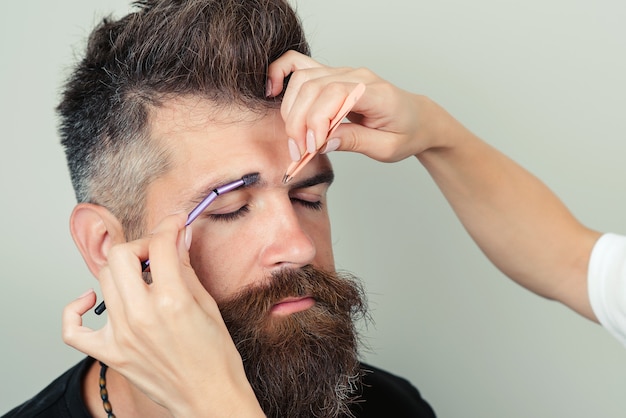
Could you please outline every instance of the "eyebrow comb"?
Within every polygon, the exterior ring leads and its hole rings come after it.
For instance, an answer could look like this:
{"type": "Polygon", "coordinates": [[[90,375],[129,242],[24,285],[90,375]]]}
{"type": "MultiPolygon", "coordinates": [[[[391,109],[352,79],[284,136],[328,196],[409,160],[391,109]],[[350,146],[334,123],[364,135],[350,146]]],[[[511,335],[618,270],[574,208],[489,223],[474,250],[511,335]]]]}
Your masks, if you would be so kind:
{"type": "MultiPolygon", "coordinates": [[[[218,196],[240,188],[249,186],[255,183],[259,180],[259,173],[251,173],[245,175],[240,179],[215,188],[189,213],[185,226],[190,225],[218,196]]],[[[104,300],[95,308],[94,312],[98,315],[100,315],[106,310],[106,306],[104,300]]],[[[145,272],[149,266],[150,261],[149,259],[141,262],[142,268],[142,272],[145,272]]]]}
{"type": "Polygon", "coordinates": [[[323,144],[316,151],[311,153],[307,152],[302,156],[300,160],[292,162],[288,168],[283,178],[283,183],[285,184],[292,180],[295,176],[325,145],[333,133],[363,94],[365,90],[365,86],[363,83],[359,83],[346,98],[343,104],[330,124],[330,127],[326,138],[323,144]]]}

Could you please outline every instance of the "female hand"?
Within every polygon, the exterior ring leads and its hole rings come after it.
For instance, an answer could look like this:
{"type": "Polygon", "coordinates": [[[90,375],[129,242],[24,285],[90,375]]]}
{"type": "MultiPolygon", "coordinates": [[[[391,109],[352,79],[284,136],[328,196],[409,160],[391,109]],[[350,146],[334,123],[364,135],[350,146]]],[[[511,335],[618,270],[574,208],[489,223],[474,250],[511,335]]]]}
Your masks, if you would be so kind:
{"type": "Polygon", "coordinates": [[[455,126],[460,126],[447,112],[426,97],[408,93],[385,81],[368,69],[334,68],[323,66],[309,57],[294,51],[289,51],[271,64],[268,70],[267,96],[276,96],[282,91],[285,78],[291,74],[281,107],[281,114],[285,122],[292,159],[297,160],[304,151],[313,152],[324,145],[330,126],[330,122],[336,115],[348,95],[359,82],[366,85],[365,93],[354,106],[348,118],[352,123],[339,126],[321,152],[328,152],[336,149],[361,153],[379,161],[395,162],[417,154],[429,148],[446,145],[446,131],[455,126]]]}
{"type": "Polygon", "coordinates": [[[148,237],[111,247],[108,256],[108,264],[100,271],[99,278],[108,313],[107,323],[100,329],[95,330],[82,326],[82,315],[95,305],[95,293],[90,293],[67,305],[63,314],[63,338],[67,344],[103,362],[122,375],[154,401],[168,409],[173,415],[182,417],[240,415],[263,416],[254,394],[246,378],[241,358],[234,345],[214,300],[202,286],[190,265],[188,251],[191,229],[184,227],[186,216],[173,215],[164,219],[148,237]],[[152,282],[149,286],[143,281],[140,261],[150,259],[152,282]]]}

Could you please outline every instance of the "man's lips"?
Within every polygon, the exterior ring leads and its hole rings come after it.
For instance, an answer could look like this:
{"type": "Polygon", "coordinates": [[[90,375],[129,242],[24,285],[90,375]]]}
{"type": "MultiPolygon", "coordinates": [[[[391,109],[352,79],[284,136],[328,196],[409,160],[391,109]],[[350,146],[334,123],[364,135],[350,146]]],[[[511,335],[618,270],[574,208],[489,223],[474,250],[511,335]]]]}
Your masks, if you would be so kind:
{"type": "Polygon", "coordinates": [[[315,304],[315,299],[309,296],[303,297],[292,297],[283,299],[279,302],[272,306],[270,313],[280,315],[287,315],[308,309],[315,304]]]}

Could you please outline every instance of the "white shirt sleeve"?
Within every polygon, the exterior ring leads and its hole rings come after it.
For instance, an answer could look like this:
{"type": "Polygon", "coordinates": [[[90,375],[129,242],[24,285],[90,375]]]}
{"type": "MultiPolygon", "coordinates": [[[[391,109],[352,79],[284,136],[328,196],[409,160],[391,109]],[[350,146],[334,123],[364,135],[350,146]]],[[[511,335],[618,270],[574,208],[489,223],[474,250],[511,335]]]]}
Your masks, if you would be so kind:
{"type": "Polygon", "coordinates": [[[591,306],[599,322],[616,338],[626,347],[626,236],[608,233],[601,236],[592,250],[588,272],[588,289],[591,306]]]}

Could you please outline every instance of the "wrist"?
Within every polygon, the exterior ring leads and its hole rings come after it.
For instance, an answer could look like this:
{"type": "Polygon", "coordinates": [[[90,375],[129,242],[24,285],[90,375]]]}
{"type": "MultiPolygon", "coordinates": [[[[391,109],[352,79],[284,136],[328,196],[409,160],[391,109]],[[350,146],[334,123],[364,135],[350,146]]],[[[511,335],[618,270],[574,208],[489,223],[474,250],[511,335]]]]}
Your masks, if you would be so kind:
{"type": "Polygon", "coordinates": [[[421,160],[421,156],[433,152],[438,153],[444,149],[456,148],[464,144],[472,134],[457,120],[453,116],[437,103],[428,97],[421,95],[414,95],[413,100],[417,110],[418,120],[417,143],[421,144],[420,150],[414,154],[421,160]]]}
{"type": "Polygon", "coordinates": [[[171,412],[174,417],[181,418],[210,418],[214,417],[261,418],[266,417],[259,404],[253,391],[251,388],[243,393],[232,393],[228,396],[223,393],[218,397],[204,396],[199,402],[182,405],[171,412]]]}

